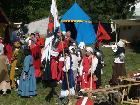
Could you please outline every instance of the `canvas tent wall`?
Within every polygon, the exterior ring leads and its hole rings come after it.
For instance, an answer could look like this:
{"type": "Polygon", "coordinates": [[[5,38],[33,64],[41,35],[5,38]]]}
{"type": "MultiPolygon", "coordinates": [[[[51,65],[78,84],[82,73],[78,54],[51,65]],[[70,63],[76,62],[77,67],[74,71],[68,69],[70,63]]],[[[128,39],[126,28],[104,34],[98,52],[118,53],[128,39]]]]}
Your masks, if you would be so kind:
{"type": "Polygon", "coordinates": [[[26,25],[28,30],[28,34],[34,33],[35,32],[39,32],[40,34],[45,36],[47,33],[48,26],[49,20],[48,16],[47,18],[39,19],[41,20],[34,21],[26,25]]]}
{"type": "Polygon", "coordinates": [[[62,31],[71,31],[72,33],[72,38],[73,38],[78,42],[76,43],[85,42],[86,45],[94,44],[96,41],[96,35],[92,24],[91,19],[82,9],[79,5],[75,2],[69,10],[62,16],[60,26],[62,31]]]}

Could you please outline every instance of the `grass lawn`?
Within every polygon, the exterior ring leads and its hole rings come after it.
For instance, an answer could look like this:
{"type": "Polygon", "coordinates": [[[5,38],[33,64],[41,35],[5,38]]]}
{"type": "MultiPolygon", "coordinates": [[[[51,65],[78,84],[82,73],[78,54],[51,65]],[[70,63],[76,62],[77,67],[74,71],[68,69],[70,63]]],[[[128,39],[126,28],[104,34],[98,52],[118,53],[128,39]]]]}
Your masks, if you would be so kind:
{"type": "MultiPolygon", "coordinates": [[[[50,90],[50,88],[44,89],[46,88],[43,88],[41,83],[40,82],[37,86],[37,91],[38,95],[36,97],[28,98],[21,98],[18,96],[16,91],[12,90],[12,93],[10,95],[4,96],[0,96],[0,105],[57,105],[55,104],[58,100],[58,98],[56,96],[52,99],[50,103],[47,103],[45,100],[46,95],[47,95],[50,90]]],[[[103,51],[105,56],[105,62],[106,66],[104,68],[102,77],[102,81],[103,87],[106,83],[107,85],[109,80],[110,80],[112,73],[113,54],[113,53],[111,49],[112,48],[102,48],[103,51]]],[[[140,53],[132,52],[134,51],[130,49],[126,49],[126,65],[127,73],[131,73],[137,71],[139,68],[140,70],[140,53]]],[[[56,89],[59,95],[60,91],[60,87],[59,85],[56,89]]],[[[74,105],[73,103],[72,105],[74,105]]]]}

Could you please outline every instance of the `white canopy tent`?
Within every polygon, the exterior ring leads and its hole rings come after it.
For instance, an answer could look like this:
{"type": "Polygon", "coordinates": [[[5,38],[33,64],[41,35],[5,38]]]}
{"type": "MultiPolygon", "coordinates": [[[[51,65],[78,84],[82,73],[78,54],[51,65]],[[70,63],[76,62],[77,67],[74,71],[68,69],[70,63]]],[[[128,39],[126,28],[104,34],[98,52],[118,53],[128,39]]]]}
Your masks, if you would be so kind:
{"type": "Polygon", "coordinates": [[[49,20],[48,16],[47,18],[42,19],[40,20],[34,21],[28,24],[27,23],[28,34],[34,33],[35,32],[39,32],[41,36],[42,35],[46,35],[47,33],[48,26],[49,20]]]}

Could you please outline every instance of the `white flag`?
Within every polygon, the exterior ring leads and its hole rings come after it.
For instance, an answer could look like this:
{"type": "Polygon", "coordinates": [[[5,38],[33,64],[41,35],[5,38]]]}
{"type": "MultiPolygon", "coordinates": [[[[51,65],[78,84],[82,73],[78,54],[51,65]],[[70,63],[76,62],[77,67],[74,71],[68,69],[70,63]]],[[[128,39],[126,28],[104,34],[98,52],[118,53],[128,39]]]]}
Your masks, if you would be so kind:
{"type": "Polygon", "coordinates": [[[58,19],[58,12],[56,4],[56,0],[52,0],[51,9],[51,13],[54,19],[54,31],[56,28],[57,27],[61,26],[60,25],[58,19]]]}

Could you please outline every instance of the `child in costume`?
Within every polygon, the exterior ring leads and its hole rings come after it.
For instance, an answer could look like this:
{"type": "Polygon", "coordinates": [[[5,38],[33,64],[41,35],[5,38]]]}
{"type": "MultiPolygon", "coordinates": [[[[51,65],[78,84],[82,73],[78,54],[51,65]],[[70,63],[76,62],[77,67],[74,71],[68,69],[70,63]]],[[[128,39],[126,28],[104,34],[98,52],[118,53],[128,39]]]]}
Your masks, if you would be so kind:
{"type": "Polygon", "coordinates": [[[92,88],[94,91],[96,88],[96,84],[94,80],[94,72],[96,69],[97,63],[98,65],[98,60],[93,54],[93,49],[90,47],[86,47],[86,53],[82,60],[83,71],[82,72],[82,78],[81,87],[81,91],[85,91],[83,90],[92,88]],[[92,78],[92,83],[89,81],[91,81],[92,78]],[[89,84],[91,83],[92,85],[89,84]],[[91,86],[93,87],[90,87],[91,86]]]}
{"type": "Polygon", "coordinates": [[[70,53],[72,64],[72,68],[71,68],[73,71],[74,76],[75,86],[77,86],[77,80],[78,72],[79,62],[81,59],[81,57],[79,56],[77,56],[76,51],[75,45],[74,47],[73,45],[69,47],[70,53]]]}
{"type": "Polygon", "coordinates": [[[72,64],[70,54],[68,50],[69,49],[65,49],[65,54],[64,65],[63,69],[64,73],[64,77],[62,81],[62,86],[61,90],[60,97],[66,97],[70,94],[71,95],[75,95],[75,88],[74,90],[75,86],[75,84],[72,68],[72,64]]]}
{"type": "Polygon", "coordinates": [[[96,68],[98,63],[98,59],[96,57],[93,53],[93,49],[90,47],[86,47],[86,53],[84,57],[83,58],[82,63],[83,67],[82,78],[82,82],[81,89],[82,87],[81,91],[84,91],[86,89],[90,89],[87,96],[83,96],[79,99],[77,101],[75,105],[94,105],[94,102],[92,98],[91,97],[92,93],[90,93],[90,91],[95,89],[96,89],[96,85],[94,79],[95,81],[93,74],[94,76],[94,72],[96,68]]]}

